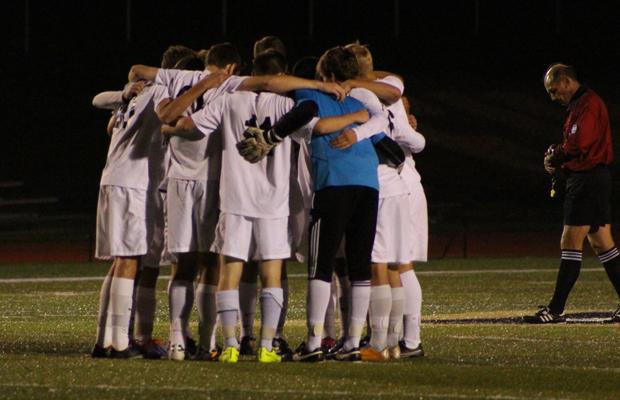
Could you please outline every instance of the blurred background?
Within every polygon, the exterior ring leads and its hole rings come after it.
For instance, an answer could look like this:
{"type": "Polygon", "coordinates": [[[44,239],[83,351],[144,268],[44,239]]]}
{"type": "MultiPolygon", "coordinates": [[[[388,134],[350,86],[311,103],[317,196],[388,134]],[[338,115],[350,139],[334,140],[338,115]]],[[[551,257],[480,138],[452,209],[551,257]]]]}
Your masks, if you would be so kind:
{"type": "MultiPolygon", "coordinates": [[[[418,1],[386,0],[382,2],[309,0],[251,2],[236,0],[157,2],[143,0],[63,1],[16,0],[4,4],[1,18],[5,39],[1,50],[3,145],[0,151],[0,260],[11,259],[9,253],[29,252],[30,243],[20,252],[19,242],[58,240],[83,244],[81,251],[90,255],[100,174],[104,164],[109,140],[104,130],[110,113],[92,108],[90,99],[100,91],[122,89],[130,66],[137,63],[159,65],[161,54],[169,44],[183,44],[198,50],[226,40],[237,45],[246,63],[250,63],[253,42],[267,34],[280,36],[288,47],[290,66],[300,57],[320,54],[327,48],[357,40],[368,45],[374,56],[375,68],[402,74],[421,131],[427,138],[426,151],[415,157],[429,200],[432,257],[556,253],[561,229],[561,192],[554,200],[549,197],[550,183],[542,168],[542,156],[549,144],[560,141],[565,109],[550,102],[542,85],[542,75],[549,64],[559,61],[576,66],[581,80],[600,94],[609,107],[613,130],[618,124],[620,105],[618,1],[554,0],[495,1],[491,0],[418,1]]],[[[614,206],[618,197],[620,180],[615,181],[614,206]]]]}

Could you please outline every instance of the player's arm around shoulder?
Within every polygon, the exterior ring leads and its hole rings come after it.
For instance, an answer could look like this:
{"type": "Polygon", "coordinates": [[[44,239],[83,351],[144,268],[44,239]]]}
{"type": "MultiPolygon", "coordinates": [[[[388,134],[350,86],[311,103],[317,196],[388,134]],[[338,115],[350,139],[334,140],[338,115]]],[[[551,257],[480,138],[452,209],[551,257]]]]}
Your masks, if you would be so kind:
{"type": "Polygon", "coordinates": [[[204,137],[204,136],[196,126],[193,120],[189,117],[183,117],[177,121],[175,125],[163,124],[161,130],[162,134],[166,137],[171,137],[175,136],[190,140],[199,140],[204,137]]]}
{"type": "Polygon", "coordinates": [[[384,104],[389,105],[393,104],[399,100],[402,94],[402,90],[395,85],[387,83],[363,79],[352,79],[344,82],[343,86],[347,89],[351,90],[357,88],[363,88],[368,90],[375,94],[384,104]]]}
{"type": "Polygon", "coordinates": [[[365,109],[360,109],[358,111],[346,114],[334,116],[320,118],[313,129],[313,134],[322,135],[331,133],[345,129],[348,126],[354,124],[362,124],[369,120],[369,112],[365,109]]]}

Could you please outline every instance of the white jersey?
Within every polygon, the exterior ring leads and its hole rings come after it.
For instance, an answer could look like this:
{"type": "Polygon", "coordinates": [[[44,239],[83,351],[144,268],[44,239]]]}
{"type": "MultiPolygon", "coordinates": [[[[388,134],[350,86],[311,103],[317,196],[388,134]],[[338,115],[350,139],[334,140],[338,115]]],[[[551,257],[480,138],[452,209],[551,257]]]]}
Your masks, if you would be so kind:
{"type": "MultiPolygon", "coordinates": [[[[424,136],[412,128],[409,123],[407,113],[400,98],[398,101],[387,107],[388,112],[390,136],[400,145],[405,154],[405,165],[401,173],[401,175],[406,182],[409,188],[413,187],[415,183],[420,182],[421,178],[415,167],[415,161],[411,155],[421,152],[424,148],[426,143],[424,136]]],[[[385,83],[398,88],[402,94],[405,88],[399,78],[392,76],[388,76],[382,79],[378,79],[377,82],[385,83]]]]}
{"type": "MultiPolygon", "coordinates": [[[[220,135],[208,135],[199,140],[194,140],[178,137],[170,137],[170,168],[168,174],[170,178],[189,180],[220,180],[221,154],[222,147],[220,135]]],[[[167,98],[177,98],[207,75],[209,71],[191,71],[167,69],[159,69],[155,82],[169,88],[167,98]]],[[[224,93],[234,91],[246,77],[232,76],[222,83],[219,87],[207,90],[183,115],[188,116],[202,109],[212,101],[224,93]]]]}
{"type": "MultiPolygon", "coordinates": [[[[360,88],[356,88],[350,91],[350,96],[360,101],[368,110],[371,117],[369,121],[357,128],[355,132],[358,136],[367,137],[383,132],[388,136],[394,139],[388,125],[387,112],[375,94],[366,89],[360,88]]],[[[383,198],[401,195],[408,193],[408,188],[396,169],[383,164],[378,165],[378,176],[380,189],[379,192],[379,198],[383,198]]]]}
{"type": "Polygon", "coordinates": [[[220,208],[221,212],[266,219],[287,217],[289,213],[289,191],[291,146],[290,139],[286,139],[273,149],[272,153],[256,164],[248,163],[238,152],[236,144],[244,139],[243,134],[247,126],[257,126],[267,130],[295,105],[292,99],[271,93],[236,92],[221,96],[210,103],[208,107],[191,116],[197,128],[203,133],[207,139],[221,132],[223,145],[222,162],[222,171],[220,183],[220,208]]]}
{"type": "Polygon", "coordinates": [[[152,85],[147,87],[127,104],[119,108],[115,112],[116,120],[112,132],[106,164],[103,170],[100,185],[110,185],[147,190],[149,183],[149,160],[153,157],[152,153],[155,148],[151,146],[157,138],[161,138],[160,123],[154,110],[154,98],[167,89],[158,85],[152,85]]]}

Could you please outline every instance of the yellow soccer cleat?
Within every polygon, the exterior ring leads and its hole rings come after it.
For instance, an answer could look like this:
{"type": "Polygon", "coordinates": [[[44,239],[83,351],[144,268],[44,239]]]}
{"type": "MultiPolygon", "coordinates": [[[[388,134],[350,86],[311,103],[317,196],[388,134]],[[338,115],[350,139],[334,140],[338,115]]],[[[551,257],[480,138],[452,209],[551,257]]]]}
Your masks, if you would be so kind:
{"type": "Polygon", "coordinates": [[[257,352],[257,358],[258,362],[263,363],[278,363],[282,361],[282,357],[281,356],[277,354],[275,350],[269,351],[265,348],[260,346],[257,352]]]}
{"type": "Polygon", "coordinates": [[[238,362],[239,356],[239,350],[234,347],[227,347],[219,356],[218,360],[221,362],[230,363],[234,363],[238,362]]]}
{"type": "Polygon", "coordinates": [[[387,348],[381,351],[378,351],[370,346],[368,346],[360,349],[360,353],[361,361],[381,362],[388,361],[390,357],[389,353],[387,348]]]}

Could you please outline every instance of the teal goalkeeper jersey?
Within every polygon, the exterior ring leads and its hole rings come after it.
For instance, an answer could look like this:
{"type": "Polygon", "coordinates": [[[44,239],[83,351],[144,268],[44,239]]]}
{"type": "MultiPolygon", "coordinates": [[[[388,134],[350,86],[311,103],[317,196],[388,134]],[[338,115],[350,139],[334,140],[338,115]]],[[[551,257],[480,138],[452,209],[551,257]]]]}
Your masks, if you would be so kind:
{"type": "MultiPolygon", "coordinates": [[[[364,186],[379,190],[379,185],[377,171],[379,161],[371,140],[367,139],[360,141],[345,149],[336,149],[331,146],[330,141],[339,135],[342,131],[339,131],[324,135],[313,135],[310,143],[315,192],[327,187],[340,186],[364,186]]],[[[337,116],[354,112],[364,108],[361,102],[351,97],[346,97],[344,101],[340,102],[328,95],[316,90],[303,89],[295,91],[295,98],[298,104],[304,101],[311,100],[317,104],[319,109],[319,117],[337,116]]],[[[352,125],[348,128],[356,127],[352,125]]]]}

